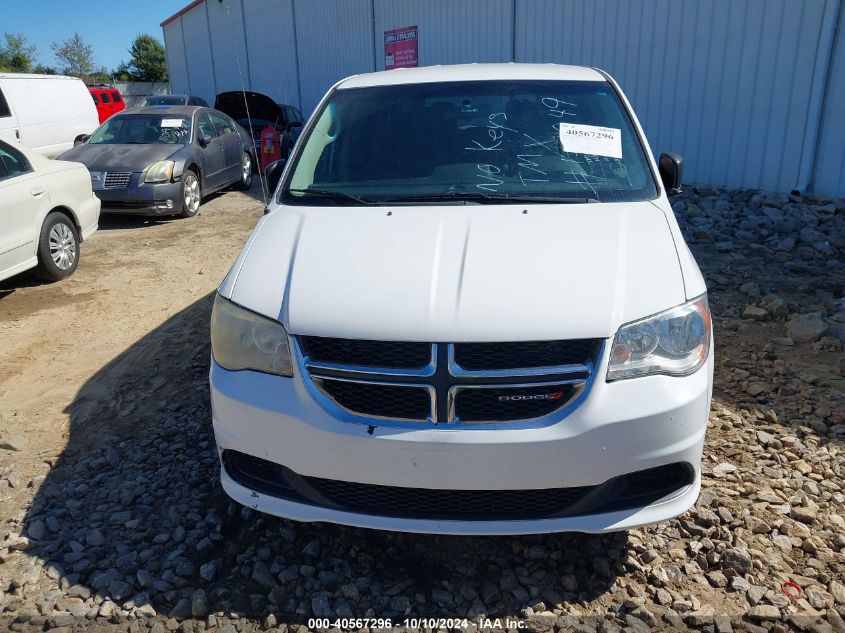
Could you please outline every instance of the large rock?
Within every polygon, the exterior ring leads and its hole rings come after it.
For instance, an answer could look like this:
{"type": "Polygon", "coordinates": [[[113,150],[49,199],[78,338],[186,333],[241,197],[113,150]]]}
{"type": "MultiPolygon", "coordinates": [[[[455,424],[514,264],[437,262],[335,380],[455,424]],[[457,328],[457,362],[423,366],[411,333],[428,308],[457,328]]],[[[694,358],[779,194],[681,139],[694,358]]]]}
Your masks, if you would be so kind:
{"type": "Polygon", "coordinates": [[[777,606],[770,605],[758,604],[750,609],[747,614],[749,619],[761,621],[775,621],[780,619],[780,611],[777,606]]]}
{"type": "Polygon", "coordinates": [[[207,596],[202,589],[197,589],[192,593],[191,600],[191,612],[193,617],[198,618],[202,618],[208,615],[209,607],[207,596]]]}
{"type": "Polygon", "coordinates": [[[749,553],[743,550],[733,548],[727,550],[723,555],[723,563],[724,567],[732,569],[740,574],[750,573],[753,569],[752,559],[749,553]]]}
{"type": "Polygon", "coordinates": [[[762,320],[766,318],[769,312],[765,309],[754,305],[747,305],[743,312],[743,318],[754,320],[762,320]]]}
{"type": "Polygon", "coordinates": [[[827,332],[829,326],[824,322],[821,312],[814,312],[805,314],[795,315],[789,319],[787,326],[787,333],[790,338],[797,342],[801,343],[812,342],[817,340],[827,332]]]}

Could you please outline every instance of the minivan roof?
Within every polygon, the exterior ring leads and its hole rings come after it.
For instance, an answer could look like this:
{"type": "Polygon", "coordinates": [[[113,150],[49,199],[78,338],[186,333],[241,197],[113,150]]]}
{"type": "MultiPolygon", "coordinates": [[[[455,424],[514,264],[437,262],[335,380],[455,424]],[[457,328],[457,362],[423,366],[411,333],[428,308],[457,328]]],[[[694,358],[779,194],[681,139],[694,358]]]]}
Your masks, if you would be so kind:
{"type": "Polygon", "coordinates": [[[443,65],[414,68],[402,68],[352,76],[340,82],[338,89],[377,86],[441,82],[501,80],[509,81],[528,80],[589,81],[605,81],[604,76],[594,68],[553,64],[497,63],[443,65]]]}

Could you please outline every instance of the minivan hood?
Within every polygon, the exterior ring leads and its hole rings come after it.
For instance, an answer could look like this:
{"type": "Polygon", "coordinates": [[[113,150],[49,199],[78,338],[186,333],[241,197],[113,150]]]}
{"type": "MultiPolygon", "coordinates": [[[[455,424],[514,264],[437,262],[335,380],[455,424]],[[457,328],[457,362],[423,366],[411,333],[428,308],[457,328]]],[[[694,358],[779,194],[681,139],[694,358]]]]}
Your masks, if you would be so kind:
{"type": "Polygon", "coordinates": [[[91,171],[108,171],[139,172],[144,170],[157,161],[165,159],[182,149],[185,146],[174,144],[89,144],[85,143],[69,150],[60,156],[59,160],[82,162],[91,171]]]}
{"type": "Polygon", "coordinates": [[[250,118],[284,122],[284,116],[280,107],[268,96],[260,93],[245,91],[222,92],[216,96],[214,108],[226,114],[237,121],[248,118],[247,105],[250,118]]]}
{"type": "Polygon", "coordinates": [[[290,333],[333,337],[438,342],[542,340],[611,337],[620,325],[685,302],[685,290],[675,246],[664,213],[650,202],[606,204],[513,206],[473,205],[468,206],[280,208],[263,218],[220,290],[222,295],[249,309],[281,321],[290,333]]]}

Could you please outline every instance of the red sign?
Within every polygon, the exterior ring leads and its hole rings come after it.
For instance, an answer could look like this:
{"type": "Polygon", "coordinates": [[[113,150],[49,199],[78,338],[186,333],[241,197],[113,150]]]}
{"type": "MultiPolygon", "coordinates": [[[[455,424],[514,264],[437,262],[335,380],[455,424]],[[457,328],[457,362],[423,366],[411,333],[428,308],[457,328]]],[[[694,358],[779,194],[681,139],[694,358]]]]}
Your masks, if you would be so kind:
{"type": "Polygon", "coordinates": [[[418,66],[418,26],[410,26],[391,30],[384,32],[385,70],[397,68],[418,66]]]}

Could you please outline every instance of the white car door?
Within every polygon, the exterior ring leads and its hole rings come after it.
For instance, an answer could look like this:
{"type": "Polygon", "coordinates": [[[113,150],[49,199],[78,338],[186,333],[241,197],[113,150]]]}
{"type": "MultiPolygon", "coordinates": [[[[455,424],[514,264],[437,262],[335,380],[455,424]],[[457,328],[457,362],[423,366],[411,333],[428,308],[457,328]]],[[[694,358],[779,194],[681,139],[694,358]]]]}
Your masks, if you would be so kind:
{"type": "Polygon", "coordinates": [[[37,262],[37,237],[40,228],[39,224],[48,209],[49,195],[46,179],[35,172],[24,154],[10,144],[0,141],[0,280],[34,266],[37,262]]]}

